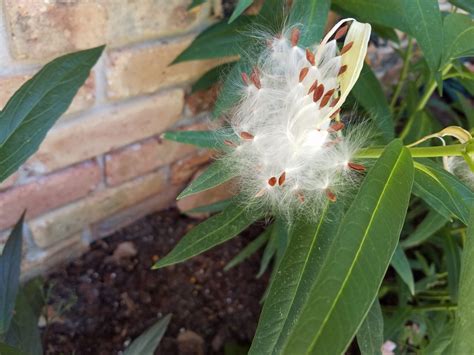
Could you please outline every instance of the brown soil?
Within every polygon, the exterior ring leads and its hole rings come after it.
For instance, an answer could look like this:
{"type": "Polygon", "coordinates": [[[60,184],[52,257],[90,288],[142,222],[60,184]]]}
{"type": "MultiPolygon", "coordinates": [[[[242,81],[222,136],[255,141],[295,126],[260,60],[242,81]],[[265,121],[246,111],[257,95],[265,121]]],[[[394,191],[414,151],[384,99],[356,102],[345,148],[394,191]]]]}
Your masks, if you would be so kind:
{"type": "Polygon", "coordinates": [[[90,251],[77,260],[50,275],[47,283],[54,285],[49,303],[49,312],[56,317],[44,330],[44,350],[48,354],[117,354],[127,344],[164,315],[171,313],[173,317],[157,353],[162,354],[223,354],[225,346],[232,344],[249,345],[255,331],[260,308],[260,301],[268,280],[268,274],[258,281],[255,277],[259,266],[260,255],[255,255],[228,272],[222,271],[227,262],[262,230],[255,226],[240,236],[216,248],[185,263],[154,271],[149,268],[157,258],[166,254],[197,221],[180,215],[175,209],[148,216],[107,238],[93,243],[90,251]],[[72,301],[72,307],[63,314],[58,314],[59,305],[72,301]]]}

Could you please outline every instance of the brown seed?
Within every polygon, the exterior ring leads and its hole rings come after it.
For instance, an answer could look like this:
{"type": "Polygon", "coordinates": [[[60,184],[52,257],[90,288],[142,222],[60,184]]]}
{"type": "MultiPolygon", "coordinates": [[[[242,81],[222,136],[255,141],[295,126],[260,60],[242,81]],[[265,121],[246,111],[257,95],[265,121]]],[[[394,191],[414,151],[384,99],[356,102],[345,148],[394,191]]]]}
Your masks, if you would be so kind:
{"type": "Polygon", "coordinates": [[[344,36],[346,34],[349,27],[348,25],[345,25],[339,29],[336,33],[334,37],[335,40],[337,40],[344,36]]]}
{"type": "Polygon", "coordinates": [[[258,191],[254,197],[258,198],[259,197],[263,196],[266,190],[267,189],[263,188],[262,189],[258,191]]]}
{"type": "Polygon", "coordinates": [[[268,184],[273,187],[277,182],[277,181],[276,177],[270,177],[272,178],[268,179],[268,184]]]}
{"type": "Polygon", "coordinates": [[[300,30],[298,28],[294,28],[291,33],[291,43],[292,47],[293,47],[297,45],[300,38],[300,30]]]}
{"type": "Polygon", "coordinates": [[[286,172],[283,172],[280,176],[278,180],[278,185],[281,186],[283,185],[286,179],[286,172]]]}
{"type": "Polygon", "coordinates": [[[241,75],[242,81],[247,85],[249,84],[249,80],[248,75],[244,72],[242,72],[241,75]]]}
{"type": "Polygon", "coordinates": [[[354,42],[352,41],[342,47],[340,54],[342,55],[349,51],[352,47],[354,42]]]}
{"type": "Polygon", "coordinates": [[[306,48],[306,58],[308,61],[309,62],[314,66],[315,64],[315,56],[311,51],[310,49],[306,48]]]}
{"type": "Polygon", "coordinates": [[[243,130],[240,134],[240,137],[245,140],[253,140],[254,138],[254,136],[248,132],[244,131],[243,130]]]}
{"type": "Polygon", "coordinates": [[[336,200],[336,196],[330,189],[326,189],[325,192],[327,197],[331,202],[335,202],[336,200]]]}
{"type": "Polygon", "coordinates": [[[304,194],[302,192],[298,192],[297,195],[298,198],[301,203],[304,203],[305,199],[304,194]]]}
{"type": "Polygon", "coordinates": [[[334,91],[336,90],[332,89],[328,91],[327,91],[324,95],[322,99],[320,104],[320,108],[321,108],[325,107],[334,93],[334,91]]]}
{"type": "Polygon", "coordinates": [[[261,84],[258,71],[255,67],[252,71],[251,76],[250,74],[250,79],[257,89],[261,89],[261,84]]]}
{"type": "Polygon", "coordinates": [[[339,108],[330,115],[330,118],[333,119],[338,115],[341,110],[340,108],[339,108]]]}
{"type": "Polygon", "coordinates": [[[315,81],[312,85],[308,91],[308,95],[315,90],[318,84],[318,82],[316,79],[315,81]]]}
{"type": "Polygon", "coordinates": [[[229,140],[224,140],[224,144],[231,147],[236,148],[237,146],[235,143],[229,140]]]}
{"type": "Polygon", "coordinates": [[[308,73],[309,69],[308,67],[304,67],[306,68],[302,68],[299,75],[299,82],[302,82],[308,73]]]}
{"type": "Polygon", "coordinates": [[[363,165],[350,162],[347,164],[349,168],[356,171],[360,171],[361,172],[366,170],[365,166],[363,166],[363,165]]]}
{"type": "Polygon", "coordinates": [[[330,107],[335,107],[340,99],[340,97],[336,97],[338,98],[333,99],[330,105],[330,107]]]}
{"type": "Polygon", "coordinates": [[[338,71],[338,76],[341,75],[346,72],[347,68],[347,65],[343,65],[342,67],[341,65],[339,72],[338,71]]]}
{"type": "Polygon", "coordinates": [[[314,92],[313,97],[313,102],[317,102],[322,96],[324,92],[324,86],[325,85],[322,84],[318,85],[314,92]]]}
{"type": "Polygon", "coordinates": [[[328,130],[330,132],[336,132],[341,130],[345,127],[344,123],[339,121],[330,126],[328,130]]]}

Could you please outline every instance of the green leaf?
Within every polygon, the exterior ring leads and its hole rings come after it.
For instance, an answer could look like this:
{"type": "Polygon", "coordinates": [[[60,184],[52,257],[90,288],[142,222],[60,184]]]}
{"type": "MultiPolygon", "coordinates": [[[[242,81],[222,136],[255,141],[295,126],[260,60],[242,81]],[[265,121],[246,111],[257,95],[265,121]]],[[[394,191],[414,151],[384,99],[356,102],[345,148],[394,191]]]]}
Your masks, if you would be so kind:
{"type": "Polygon", "coordinates": [[[224,271],[227,271],[231,269],[242,262],[249,257],[259,250],[268,240],[270,235],[270,228],[268,228],[256,238],[252,241],[244,248],[225,266],[224,271]]]}
{"type": "Polygon", "coordinates": [[[380,25],[397,28],[405,32],[408,32],[408,26],[405,21],[406,14],[403,8],[402,1],[398,0],[386,0],[382,1],[366,0],[333,0],[332,2],[336,7],[347,11],[352,14],[361,21],[378,24],[380,25]]]}
{"type": "Polygon", "coordinates": [[[22,351],[16,348],[1,342],[0,343],[0,354],[3,355],[25,355],[22,351]]]}
{"type": "Polygon", "coordinates": [[[448,221],[448,219],[433,210],[430,210],[427,216],[423,220],[417,227],[415,231],[406,239],[400,242],[400,245],[404,248],[410,248],[415,247],[421,244],[425,241],[435,233],[445,226],[448,221]]]}
{"type": "Polygon", "coordinates": [[[180,194],[176,199],[181,199],[188,196],[204,191],[208,190],[221,184],[229,180],[235,176],[233,171],[226,166],[222,161],[215,161],[184,190],[180,194]]]}
{"type": "Polygon", "coordinates": [[[450,349],[449,354],[474,354],[474,337],[471,335],[474,328],[474,267],[474,208],[471,207],[466,240],[463,252],[461,270],[458,307],[456,313],[453,341],[450,349]]]}
{"type": "Polygon", "coordinates": [[[238,0],[238,2],[235,7],[233,12],[228,22],[229,24],[235,21],[253,2],[253,0],[238,0]]]}
{"type": "Polygon", "coordinates": [[[384,340],[383,335],[383,330],[384,328],[382,310],[378,299],[375,299],[365,319],[361,325],[357,333],[357,342],[362,355],[373,355],[380,354],[384,340]]]}
{"type": "Polygon", "coordinates": [[[373,118],[375,123],[385,142],[390,141],[394,136],[394,126],[391,112],[381,86],[371,69],[365,63],[364,65],[361,74],[352,91],[353,94],[356,99],[373,118]]]}
{"type": "Polygon", "coordinates": [[[405,15],[404,19],[407,23],[409,27],[409,32],[416,38],[417,42],[423,51],[426,60],[430,69],[433,74],[437,72],[439,68],[442,53],[443,33],[443,27],[439,5],[437,0],[403,0],[401,1],[405,15]]]}
{"type": "Polygon", "coordinates": [[[192,0],[191,5],[190,3],[187,9],[188,11],[191,10],[196,7],[205,3],[207,1],[205,0],[192,0]]]}
{"type": "Polygon", "coordinates": [[[83,84],[89,75],[90,70],[99,58],[104,48],[104,46],[68,54],[58,58],[45,65],[34,77],[21,86],[10,99],[0,114],[0,183],[12,173],[36,151],[49,130],[60,116],[66,111],[78,90],[83,84]]]}
{"type": "Polygon", "coordinates": [[[124,351],[124,355],[153,355],[160,342],[162,338],[165,333],[172,316],[171,313],[160,320],[155,324],[149,328],[142,334],[132,342],[128,348],[124,351]]]}
{"type": "Polygon", "coordinates": [[[264,274],[268,267],[271,261],[275,255],[277,250],[277,242],[276,237],[274,232],[275,228],[273,224],[271,228],[267,228],[267,232],[271,235],[270,236],[269,240],[264,250],[264,252],[262,258],[260,262],[260,267],[256,277],[259,278],[264,274]]]}
{"type": "Polygon", "coordinates": [[[213,115],[215,118],[220,116],[228,110],[238,102],[240,98],[241,89],[235,84],[241,81],[241,73],[243,72],[250,73],[252,67],[249,63],[242,60],[235,65],[229,73],[223,85],[220,93],[217,99],[213,113],[213,115]]]}
{"type": "Polygon", "coordinates": [[[471,14],[474,14],[474,1],[472,0],[449,0],[452,4],[466,11],[471,14]]]}
{"type": "Polygon", "coordinates": [[[467,224],[469,217],[469,207],[474,201],[474,193],[454,176],[432,162],[425,160],[423,164],[419,162],[415,162],[415,180],[413,188],[413,192],[431,206],[433,209],[446,218],[450,219],[453,215],[459,219],[464,223],[467,224]]]}
{"type": "MultiPolygon", "coordinates": [[[[43,353],[41,335],[38,326],[38,319],[40,315],[40,310],[33,308],[33,306],[29,300],[33,296],[27,293],[30,289],[29,287],[23,287],[18,294],[15,306],[15,313],[8,331],[5,338],[7,343],[18,348],[25,353],[31,355],[40,355],[43,353]]],[[[35,292],[35,306],[38,306],[38,301],[43,302],[42,293],[35,292]]]]}
{"type": "Polygon", "coordinates": [[[224,142],[225,140],[234,141],[239,140],[232,129],[227,128],[216,131],[173,131],[165,132],[161,137],[165,139],[187,144],[194,145],[202,148],[219,149],[223,150],[226,146],[224,142]]]}
{"type": "Polygon", "coordinates": [[[474,22],[469,16],[461,14],[450,14],[444,18],[443,27],[444,29],[443,64],[447,64],[452,59],[461,57],[474,55],[474,22]]]}
{"type": "Polygon", "coordinates": [[[245,229],[252,223],[261,218],[261,214],[254,212],[253,213],[235,201],[222,212],[206,220],[194,228],[182,238],[174,249],[166,256],[154,265],[152,269],[157,269],[184,261],[232,238],[245,229]]]}
{"type": "Polygon", "coordinates": [[[252,21],[252,16],[241,16],[231,24],[224,20],[208,28],[198,35],[193,41],[171,64],[192,60],[218,58],[222,57],[239,55],[241,49],[246,47],[250,43],[250,39],[242,33],[252,21]]]}
{"type": "Polygon", "coordinates": [[[413,180],[414,169],[409,151],[397,140],[388,145],[374,167],[370,170],[355,199],[341,222],[337,233],[333,238],[332,243],[302,312],[291,334],[285,349],[293,353],[342,354],[353,338],[372,305],[396,247],[406,214],[413,180]]]}
{"type": "Polygon", "coordinates": [[[408,259],[403,250],[399,245],[397,247],[391,261],[391,265],[403,281],[408,287],[412,295],[416,294],[415,293],[415,286],[413,274],[409,263],[408,259]]]}
{"type": "Polygon", "coordinates": [[[220,201],[217,202],[202,206],[197,207],[190,210],[184,212],[195,213],[213,213],[220,212],[228,206],[232,201],[232,199],[228,199],[220,201]]]}
{"type": "Polygon", "coordinates": [[[22,255],[22,241],[23,235],[22,231],[23,225],[24,215],[23,215],[13,229],[6,243],[0,258],[0,335],[7,332],[14,312],[15,303],[20,283],[20,270],[22,255]]]}
{"type": "Polygon", "coordinates": [[[443,245],[444,255],[446,259],[446,263],[448,274],[448,288],[452,302],[457,302],[458,296],[458,290],[460,273],[461,263],[461,251],[453,237],[453,236],[448,233],[447,232],[443,239],[443,245]]]}
{"type": "Polygon", "coordinates": [[[232,68],[235,63],[226,63],[215,67],[205,73],[193,84],[191,90],[191,94],[202,90],[206,90],[210,88],[221,79],[221,76],[226,73],[232,68]]]}
{"type": "Polygon", "coordinates": [[[318,221],[309,222],[305,216],[301,216],[291,227],[288,247],[279,265],[273,281],[270,286],[267,298],[264,304],[255,336],[249,354],[254,355],[260,355],[282,353],[283,348],[308,297],[312,285],[318,274],[331,242],[333,235],[337,228],[337,222],[342,216],[341,203],[333,204],[327,202],[318,221]]]}
{"type": "Polygon", "coordinates": [[[326,23],[330,7],[330,0],[295,0],[292,4],[288,22],[290,26],[296,24],[302,24],[300,40],[299,41],[299,45],[305,47],[311,46],[317,43],[321,40],[326,23]]]}

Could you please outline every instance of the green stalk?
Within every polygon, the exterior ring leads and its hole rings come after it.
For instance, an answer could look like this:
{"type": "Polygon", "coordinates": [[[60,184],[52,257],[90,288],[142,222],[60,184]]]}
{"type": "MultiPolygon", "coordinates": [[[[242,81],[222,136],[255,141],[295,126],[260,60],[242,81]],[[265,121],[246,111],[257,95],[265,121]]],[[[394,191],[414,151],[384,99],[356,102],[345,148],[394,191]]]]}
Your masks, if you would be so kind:
{"type": "MultiPolygon", "coordinates": [[[[431,158],[435,157],[456,156],[461,156],[466,152],[467,144],[453,144],[455,145],[444,146],[422,147],[412,147],[408,148],[413,158],[431,158]]],[[[382,153],[385,147],[376,147],[372,148],[368,148],[362,149],[355,155],[355,158],[362,159],[371,159],[378,158],[382,153]]]]}
{"type": "Polygon", "coordinates": [[[397,101],[399,97],[404,83],[407,77],[411,58],[413,51],[413,39],[410,37],[408,37],[408,42],[407,47],[404,58],[403,59],[403,66],[400,75],[399,80],[395,89],[393,95],[390,105],[392,112],[394,108],[397,101]]]}
{"type": "MultiPolygon", "coordinates": [[[[413,114],[422,110],[423,110],[436,88],[437,84],[436,80],[433,77],[428,84],[427,88],[418,105],[413,114]]],[[[445,66],[445,67],[442,72],[442,77],[443,77],[448,73],[452,66],[451,62],[445,66]]]]}

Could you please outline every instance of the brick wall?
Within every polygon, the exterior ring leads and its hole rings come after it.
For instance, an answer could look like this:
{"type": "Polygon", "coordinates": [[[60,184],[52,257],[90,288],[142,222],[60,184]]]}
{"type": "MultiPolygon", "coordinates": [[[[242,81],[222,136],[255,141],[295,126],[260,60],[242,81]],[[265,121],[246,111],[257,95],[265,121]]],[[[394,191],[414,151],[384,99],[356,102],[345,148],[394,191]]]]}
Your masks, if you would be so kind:
{"type": "Polygon", "coordinates": [[[23,270],[26,275],[38,274],[61,261],[74,257],[86,250],[91,241],[104,236],[146,214],[173,204],[177,194],[198,168],[208,161],[210,155],[189,146],[160,140],[159,135],[170,128],[202,127],[207,115],[186,104],[197,101],[189,96],[189,84],[210,68],[216,65],[217,61],[189,62],[169,67],[169,63],[187,46],[196,34],[214,21],[218,15],[218,0],[211,0],[190,12],[186,9],[191,0],[94,0],[4,0],[0,15],[0,107],[4,106],[9,97],[46,62],[66,52],[107,44],[107,49],[66,113],[52,129],[36,154],[16,173],[0,186],[0,248],[13,224],[27,208],[23,270]]]}

